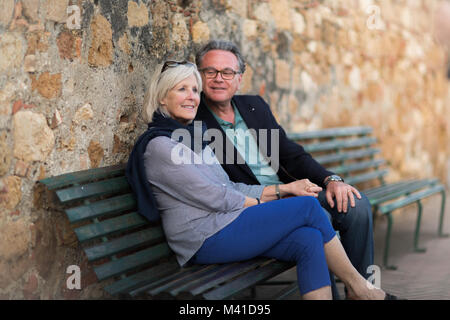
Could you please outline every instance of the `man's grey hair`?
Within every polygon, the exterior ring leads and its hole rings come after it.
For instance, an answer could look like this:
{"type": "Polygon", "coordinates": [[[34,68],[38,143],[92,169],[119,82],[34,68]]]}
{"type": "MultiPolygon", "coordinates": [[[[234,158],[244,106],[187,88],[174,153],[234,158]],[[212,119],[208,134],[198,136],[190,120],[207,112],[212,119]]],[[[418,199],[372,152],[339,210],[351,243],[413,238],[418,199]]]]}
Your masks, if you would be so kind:
{"type": "Polygon", "coordinates": [[[219,50],[228,51],[234,54],[238,61],[239,68],[239,72],[243,74],[245,71],[246,65],[245,67],[245,62],[239,49],[234,43],[229,41],[223,40],[211,40],[197,52],[196,57],[196,63],[198,68],[200,68],[204,55],[208,52],[212,50],[219,50]]]}

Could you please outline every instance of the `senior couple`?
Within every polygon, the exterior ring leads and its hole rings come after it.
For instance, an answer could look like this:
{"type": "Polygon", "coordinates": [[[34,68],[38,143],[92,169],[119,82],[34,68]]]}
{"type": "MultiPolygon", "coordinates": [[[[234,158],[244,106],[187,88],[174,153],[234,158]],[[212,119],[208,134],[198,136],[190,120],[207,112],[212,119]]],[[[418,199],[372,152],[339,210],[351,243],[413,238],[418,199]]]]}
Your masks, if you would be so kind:
{"type": "Polygon", "coordinates": [[[161,218],[166,238],[180,265],[225,263],[244,260],[260,256],[296,262],[299,291],[303,299],[332,299],[333,273],[345,284],[347,299],[396,299],[396,297],[370,285],[367,279],[367,269],[373,262],[372,216],[369,201],[354,188],[316,162],[301,146],[288,139],[285,132],[275,119],[268,104],[259,96],[237,95],[245,68],[245,62],[238,48],[232,42],[213,40],[202,48],[196,56],[196,63],[168,61],[156,67],[144,99],[143,113],[149,129],[139,137],[129,157],[126,174],[137,199],[138,211],[152,222],[161,218]],[[268,135],[274,129],[278,129],[279,170],[275,171],[267,161],[237,161],[249,158],[249,153],[259,152],[256,159],[262,154],[271,154],[271,144],[266,145],[267,150],[260,150],[259,136],[243,137],[238,134],[250,130],[267,129],[268,135]],[[234,150],[210,148],[207,139],[193,139],[196,120],[202,121],[202,133],[207,129],[221,130],[224,146],[231,141],[234,150]],[[187,130],[192,141],[174,139],[173,132],[179,129],[187,130]],[[193,161],[175,163],[173,159],[174,148],[193,161]],[[340,234],[340,239],[336,236],[335,228],[340,234]],[[233,161],[217,161],[229,158],[233,161]],[[215,160],[205,162],[205,158],[215,160]]]}

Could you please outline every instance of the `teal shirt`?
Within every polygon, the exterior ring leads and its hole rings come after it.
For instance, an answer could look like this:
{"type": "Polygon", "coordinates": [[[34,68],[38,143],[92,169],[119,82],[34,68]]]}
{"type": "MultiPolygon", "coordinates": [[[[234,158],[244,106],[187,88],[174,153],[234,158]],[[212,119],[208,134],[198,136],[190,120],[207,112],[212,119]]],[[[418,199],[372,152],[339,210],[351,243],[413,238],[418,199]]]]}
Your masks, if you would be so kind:
{"type": "Polygon", "coordinates": [[[263,160],[264,158],[259,151],[255,138],[251,133],[233,102],[232,103],[235,115],[235,124],[224,120],[218,117],[212,110],[208,108],[226,134],[228,138],[234,145],[236,149],[245,161],[261,185],[268,185],[279,184],[283,183],[279,179],[277,174],[267,162],[263,160]]]}

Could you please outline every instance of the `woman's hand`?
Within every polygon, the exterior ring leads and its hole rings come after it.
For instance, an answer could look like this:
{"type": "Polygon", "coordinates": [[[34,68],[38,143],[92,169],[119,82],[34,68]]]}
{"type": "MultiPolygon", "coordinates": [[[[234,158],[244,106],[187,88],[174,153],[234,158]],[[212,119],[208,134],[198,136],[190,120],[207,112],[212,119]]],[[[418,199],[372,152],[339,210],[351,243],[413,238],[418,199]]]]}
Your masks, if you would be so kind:
{"type": "MultiPolygon", "coordinates": [[[[322,191],[322,188],[307,179],[302,179],[286,184],[278,185],[280,193],[280,197],[283,198],[295,196],[312,196],[317,198],[320,191],[322,191]]],[[[264,188],[263,192],[261,196],[261,203],[264,202],[275,200],[277,199],[276,190],[274,185],[271,185],[264,188]]],[[[253,201],[250,199],[246,201],[246,204],[252,205],[253,201]]]]}
{"type": "Polygon", "coordinates": [[[308,179],[301,179],[303,180],[298,180],[284,185],[280,185],[280,191],[286,195],[295,196],[309,196],[318,197],[319,191],[320,193],[323,189],[319,186],[315,184],[308,179]]]}

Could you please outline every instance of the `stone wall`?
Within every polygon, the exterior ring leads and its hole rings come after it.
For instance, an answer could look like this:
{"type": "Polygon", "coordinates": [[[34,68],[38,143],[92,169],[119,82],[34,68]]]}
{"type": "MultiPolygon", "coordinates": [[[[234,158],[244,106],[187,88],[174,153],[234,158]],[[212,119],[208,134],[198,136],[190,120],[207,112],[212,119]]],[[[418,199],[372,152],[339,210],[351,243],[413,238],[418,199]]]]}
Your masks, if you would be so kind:
{"type": "Polygon", "coordinates": [[[35,182],[41,178],[62,173],[125,162],[134,140],[145,128],[139,112],[148,78],[153,67],[165,59],[193,59],[195,50],[210,38],[222,38],[236,41],[249,63],[240,92],[262,95],[270,104],[279,121],[289,130],[306,130],[345,125],[371,125],[381,140],[381,148],[394,169],[389,178],[437,176],[450,184],[450,166],[449,83],[445,77],[445,54],[432,37],[432,13],[437,1],[423,0],[372,1],[366,0],[209,0],[1,0],[0,23],[0,299],[76,299],[105,297],[85,259],[62,212],[45,201],[47,195],[35,182]],[[68,265],[79,265],[82,271],[82,290],[69,290],[66,285],[68,265]]]}

